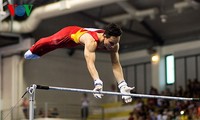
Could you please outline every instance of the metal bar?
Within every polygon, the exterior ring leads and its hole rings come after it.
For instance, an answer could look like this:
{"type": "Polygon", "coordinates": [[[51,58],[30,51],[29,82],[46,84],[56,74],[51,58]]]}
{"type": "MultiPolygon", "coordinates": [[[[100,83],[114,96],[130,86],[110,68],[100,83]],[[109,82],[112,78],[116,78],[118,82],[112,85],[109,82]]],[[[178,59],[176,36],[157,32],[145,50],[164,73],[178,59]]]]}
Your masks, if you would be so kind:
{"type": "Polygon", "coordinates": [[[200,98],[191,98],[179,97],[165,96],[155,95],[139,94],[125,94],[117,92],[101,91],[96,91],[84,89],[68,88],[61,87],[45,86],[37,85],[36,89],[51,90],[67,91],[72,92],[79,92],[100,94],[114,95],[123,96],[141,97],[144,98],[154,98],[165,99],[178,100],[193,101],[200,101],[200,98]]]}

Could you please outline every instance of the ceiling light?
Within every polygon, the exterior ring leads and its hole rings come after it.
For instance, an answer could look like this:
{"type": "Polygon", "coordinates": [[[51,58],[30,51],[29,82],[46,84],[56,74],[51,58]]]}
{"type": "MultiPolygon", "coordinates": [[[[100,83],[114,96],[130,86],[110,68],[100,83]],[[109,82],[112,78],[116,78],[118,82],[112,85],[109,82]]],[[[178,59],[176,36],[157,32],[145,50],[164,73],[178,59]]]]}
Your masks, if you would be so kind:
{"type": "Polygon", "coordinates": [[[152,63],[158,63],[159,59],[159,55],[157,54],[153,54],[151,58],[152,63]]]}

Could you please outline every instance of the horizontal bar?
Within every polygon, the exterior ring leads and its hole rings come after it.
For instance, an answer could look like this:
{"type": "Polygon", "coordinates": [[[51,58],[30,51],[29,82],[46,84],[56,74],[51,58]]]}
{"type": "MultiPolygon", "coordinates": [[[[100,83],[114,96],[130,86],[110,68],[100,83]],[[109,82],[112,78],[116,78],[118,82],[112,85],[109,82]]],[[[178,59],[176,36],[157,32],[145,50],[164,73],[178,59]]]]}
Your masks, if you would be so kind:
{"type": "Polygon", "coordinates": [[[90,93],[97,94],[103,94],[112,95],[123,96],[127,96],[147,98],[167,99],[176,100],[194,101],[200,101],[200,98],[193,98],[179,97],[165,96],[155,95],[139,94],[125,94],[117,92],[101,91],[96,91],[84,89],[67,88],[59,87],[47,86],[37,85],[35,86],[37,86],[36,89],[51,90],[65,91],[76,92],[90,93]]]}

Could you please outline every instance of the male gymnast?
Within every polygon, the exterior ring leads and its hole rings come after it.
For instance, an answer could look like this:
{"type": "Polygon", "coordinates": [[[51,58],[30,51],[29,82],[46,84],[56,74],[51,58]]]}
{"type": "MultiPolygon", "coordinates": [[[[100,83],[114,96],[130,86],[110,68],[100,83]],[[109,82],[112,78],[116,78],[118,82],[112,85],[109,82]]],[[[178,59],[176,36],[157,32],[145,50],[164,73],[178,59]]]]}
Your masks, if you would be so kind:
{"type": "MultiPolygon", "coordinates": [[[[98,72],[95,66],[95,57],[96,59],[95,51],[98,49],[102,49],[106,50],[110,52],[110,54],[112,65],[114,75],[118,84],[118,88],[119,88],[121,93],[131,93],[129,92],[135,88],[133,87],[128,87],[126,82],[124,79],[122,68],[119,59],[119,46],[120,38],[122,34],[122,30],[121,29],[118,25],[111,23],[106,26],[105,29],[85,28],[84,28],[77,26],[69,26],[62,29],[56,33],[48,37],[42,38],[35,43],[24,55],[25,60],[26,59],[36,59],[49,52],[59,48],[71,48],[79,45],[83,45],[84,47],[84,55],[87,65],[90,74],[94,81],[94,91],[102,91],[103,87],[103,83],[99,76],[98,72]]],[[[122,96],[122,99],[127,103],[131,102],[132,100],[131,96],[122,96]]],[[[95,94],[93,95],[97,98],[102,98],[103,94],[95,94]]]]}

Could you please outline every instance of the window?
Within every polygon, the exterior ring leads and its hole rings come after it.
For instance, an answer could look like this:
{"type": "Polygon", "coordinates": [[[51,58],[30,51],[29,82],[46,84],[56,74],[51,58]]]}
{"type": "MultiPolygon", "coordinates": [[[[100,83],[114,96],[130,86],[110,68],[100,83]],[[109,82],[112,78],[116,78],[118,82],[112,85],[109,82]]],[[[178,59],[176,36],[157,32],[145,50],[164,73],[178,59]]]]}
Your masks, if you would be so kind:
{"type": "Polygon", "coordinates": [[[174,56],[172,55],[167,55],[165,58],[165,64],[166,78],[166,83],[169,84],[173,84],[175,81],[175,72],[174,67],[175,69],[174,64],[174,56]]]}

